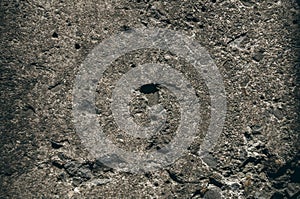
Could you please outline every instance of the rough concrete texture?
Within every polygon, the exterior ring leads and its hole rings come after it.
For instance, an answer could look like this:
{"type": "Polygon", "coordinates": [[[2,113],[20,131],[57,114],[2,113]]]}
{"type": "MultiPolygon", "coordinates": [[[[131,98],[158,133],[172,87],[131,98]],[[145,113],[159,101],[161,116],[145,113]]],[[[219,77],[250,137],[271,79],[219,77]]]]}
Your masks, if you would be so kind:
{"type": "MultiPolygon", "coordinates": [[[[299,3],[294,0],[203,0],[199,1],[109,0],[40,1],[36,0],[0,0],[0,34],[1,87],[0,198],[208,198],[212,199],[223,198],[300,198],[299,125],[299,41],[299,3]],[[201,142],[201,135],[189,148],[189,152],[180,157],[174,164],[159,170],[142,174],[136,174],[121,172],[105,166],[98,160],[91,157],[74,130],[72,119],[72,92],[74,79],[79,66],[91,50],[102,41],[115,33],[142,27],[158,27],[182,31],[187,35],[191,36],[207,49],[223,76],[228,106],[226,120],[222,134],[213,151],[203,159],[196,152],[201,142]]],[[[160,98],[152,94],[136,94],[131,106],[132,113],[143,112],[146,98],[149,104],[163,103],[165,107],[170,107],[168,114],[170,124],[165,137],[157,137],[151,141],[146,150],[154,150],[171,139],[178,120],[178,108],[175,99],[162,87],[159,91],[160,98]]],[[[184,66],[184,60],[174,60],[171,54],[165,61],[166,52],[158,52],[153,49],[133,53],[117,60],[113,63],[119,72],[142,62],[174,63],[178,67],[184,66]]],[[[107,72],[106,81],[99,82],[97,106],[105,110],[110,92],[110,84],[121,76],[113,70],[107,72]]],[[[125,136],[122,143],[117,135],[113,133],[108,136],[117,144],[129,150],[134,149],[136,142],[125,136]]],[[[208,99],[207,92],[199,79],[195,86],[199,96],[203,99],[208,99]]],[[[103,115],[99,114],[99,120],[104,124],[111,119],[108,109],[103,115]]],[[[188,77],[193,78],[190,65],[182,68],[188,77]]],[[[147,124],[148,120],[141,114],[134,121],[147,124]]],[[[115,131],[113,125],[104,127],[108,132],[115,131]]],[[[204,118],[209,119],[209,111],[204,111],[204,118]]]]}

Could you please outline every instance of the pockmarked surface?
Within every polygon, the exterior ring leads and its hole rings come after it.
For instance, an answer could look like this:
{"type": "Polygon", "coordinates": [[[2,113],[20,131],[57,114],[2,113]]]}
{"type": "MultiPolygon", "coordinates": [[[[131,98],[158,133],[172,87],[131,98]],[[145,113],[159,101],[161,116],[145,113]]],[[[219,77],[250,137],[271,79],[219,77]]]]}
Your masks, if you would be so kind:
{"type": "Polygon", "coordinates": [[[0,198],[250,198],[296,198],[300,196],[299,129],[299,3],[295,0],[262,1],[242,0],[169,1],[112,0],[94,1],[5,1],[0,1],[0,43],[1,83],[0,198]]]}

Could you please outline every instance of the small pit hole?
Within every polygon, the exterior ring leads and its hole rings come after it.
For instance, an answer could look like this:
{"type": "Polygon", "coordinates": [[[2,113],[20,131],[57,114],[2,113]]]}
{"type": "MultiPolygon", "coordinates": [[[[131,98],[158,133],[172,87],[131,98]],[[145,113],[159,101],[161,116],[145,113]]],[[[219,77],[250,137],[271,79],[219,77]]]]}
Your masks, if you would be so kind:
{"type": "Polygon", "coordinates": [[[54,32],[52,35],[53,38],[58,38],[58,33],[54,32]]]}
{"type": "Polygon", "coordinates": [[[80,44],[76,43],[75,45],[75,49],[80,49],[81,48],[80,44]]]}
{"type": "Polygon", "coordinates": [[[141,93],[147,94],[154,93],[159,91],[158,86],[160,85],[156,84],[150,83],[152,84],[146,84],[140,87],[140,89],[139,89],[141,93]]]}

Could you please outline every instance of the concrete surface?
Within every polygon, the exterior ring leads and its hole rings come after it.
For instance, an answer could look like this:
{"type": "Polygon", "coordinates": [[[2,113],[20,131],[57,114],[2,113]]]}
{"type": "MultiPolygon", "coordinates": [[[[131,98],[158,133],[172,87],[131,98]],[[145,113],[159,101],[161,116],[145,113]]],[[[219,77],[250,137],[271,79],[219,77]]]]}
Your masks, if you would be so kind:
{"type": "MultiPolygon", "coordinates": [[[[299,2],[292,0],[205,0],[201,1],[107,0],[70,1],[0,0],[0,25],[1,96],[0,183],[0,198],[214,198],[300,198],[299,125],[299,2]],[[179,158],[174,164],[156,171],[139,174],[118,171],[107,167],[98,160],[90,156],[74,129],[72,118],[72,92],[74,80],[79,66],[94,47],[105,39],[116,33],[142,27],[157,27],[179,30],[192,37],[208,50],[223,77],[227,100],[227,115],[222,134],[212,152],[204,158],[200,158],[197,152],[201,143],[201,134],[189,148],[187,153],[179,158]]],[[[102,124],[111,124],[111,114],[107,108],[108,98],[111,92],[110,84],[129,68],[140,63],[152,62],[173,63],[195,82],[194,86],[198,95],[203,101],[203,130],[207,128],[210,114],[207,108],[209,104],[209,93],[201,80],[193,76],[193,68],[175,56],[151,49],[131,53],[115,61],[111,70],[106,71],[105,81],[100,82],[97,89],[98,95],[97,106],[104,110],[98,117],[102,124]]],[[[154,150],[171,140],[178,121],[179,108],[175,98],[163,88],[159,90],[161,103],[170,108],[168,114],[170,125],[165,136],[157,136],[146,150],[154,150]]],[[[131,106],[133,112],[143,112],[145,96],[152,105],[157,103],[157,94],[137,94],[131,106]]],[[[119,142],[115,133],[108,135],[115,143],[129,150],[135,150],[137,141],[125,136],[125,142],[119,142]]],[[[139,123],[147,124],[147,117],[141,115],[135,120],[139,123]]],[[[103,125],[107,132],[115,132],[115,126],[103,125]]]]}

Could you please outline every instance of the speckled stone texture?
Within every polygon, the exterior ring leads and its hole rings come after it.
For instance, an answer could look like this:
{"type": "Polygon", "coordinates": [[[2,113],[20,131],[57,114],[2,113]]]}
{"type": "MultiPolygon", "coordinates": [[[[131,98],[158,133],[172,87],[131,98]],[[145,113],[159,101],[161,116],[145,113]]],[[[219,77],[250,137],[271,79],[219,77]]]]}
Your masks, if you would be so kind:
{"type": "MultiPolygon", "coordinates": [[[[0,126],[1,130],[0,149],[0,198],[208,198],[212,199],[225,198],[254,198],[265,199],[300,198],[299,125],[299,25],[299,3],[295,0],[207,0],[200,1],[184,0],[161,1],[147,0],[62,0],[58,1],[46,0],[0,0],[0,71],[1,115],[0,126]],[[189,148],[189,152],[180,157],[174,164],[159,170],[142,174],[136,174],[121,172],[105,166],[98,160],[91,157],[75,131],[72,119],[72,92],[74,80],[79,66],[94,47],[105,39],[118,32],[145,27],[167,28],[173,30],[179,30],[192,37],[208,50],[223,77],[227,100],[227,115],[222,134],[213,151],[204,158],[200,158],[196,151],[201,143],[201,135],[189,148]]],[[[127,67],[131,67],[142,62],[165,62],[166,52],[151,50],[135,52],[116,60],[114,69],[121,71],[127,67]]],[[[172,138],[172,129],[178,122],[178,111],[176,100],[165,91],[165,97],[159,100],[171,107],[168,116],[170,120],[169,136],[159,137],[149,144],[152,151],[172,138]]],[[[107,71],[107,82],[100,82],[97,89],[100,98],[97,102],[100,107],[105,107],[108,98],[104,98],[111,81],[115,81],[119,76],[112,71],[107,71]]],[[[144,101],[137,96],[132,103],[132,112],[143,110],[144,101]]],[[[199,87],[195,84],[199,97],[208,100],[207,92],[199,80],[199,87]]],[[[177,60],[175,65],[182,66],[188,77],[193,78],[190,66],[185,66],[181,60],[177,60]]],[[[106,119],[99,113],[99,121],[104,122],[110,119],[109,110],[103,113],[106,119]]],[[[156,104],[157,98],[144,93],[150,102],[156,104]]],[[[141,115],[135,121],[147,124],[147,120],[141,115]]],[[[132,148],[130,137],[126,140],[124,147],[132,148]]],[[[209,122],[209,112],[204,112],[204,120],[209,122]]],[[[121,146],[113,134],[108,136],[121,146]]],[[[107,132],[115,127],[106,126],[107,132]]],[[[170,55],[171,63],[175,55],[170,55]]],[[[203,103],[210,106],[208,101],[203,103]]]]}

